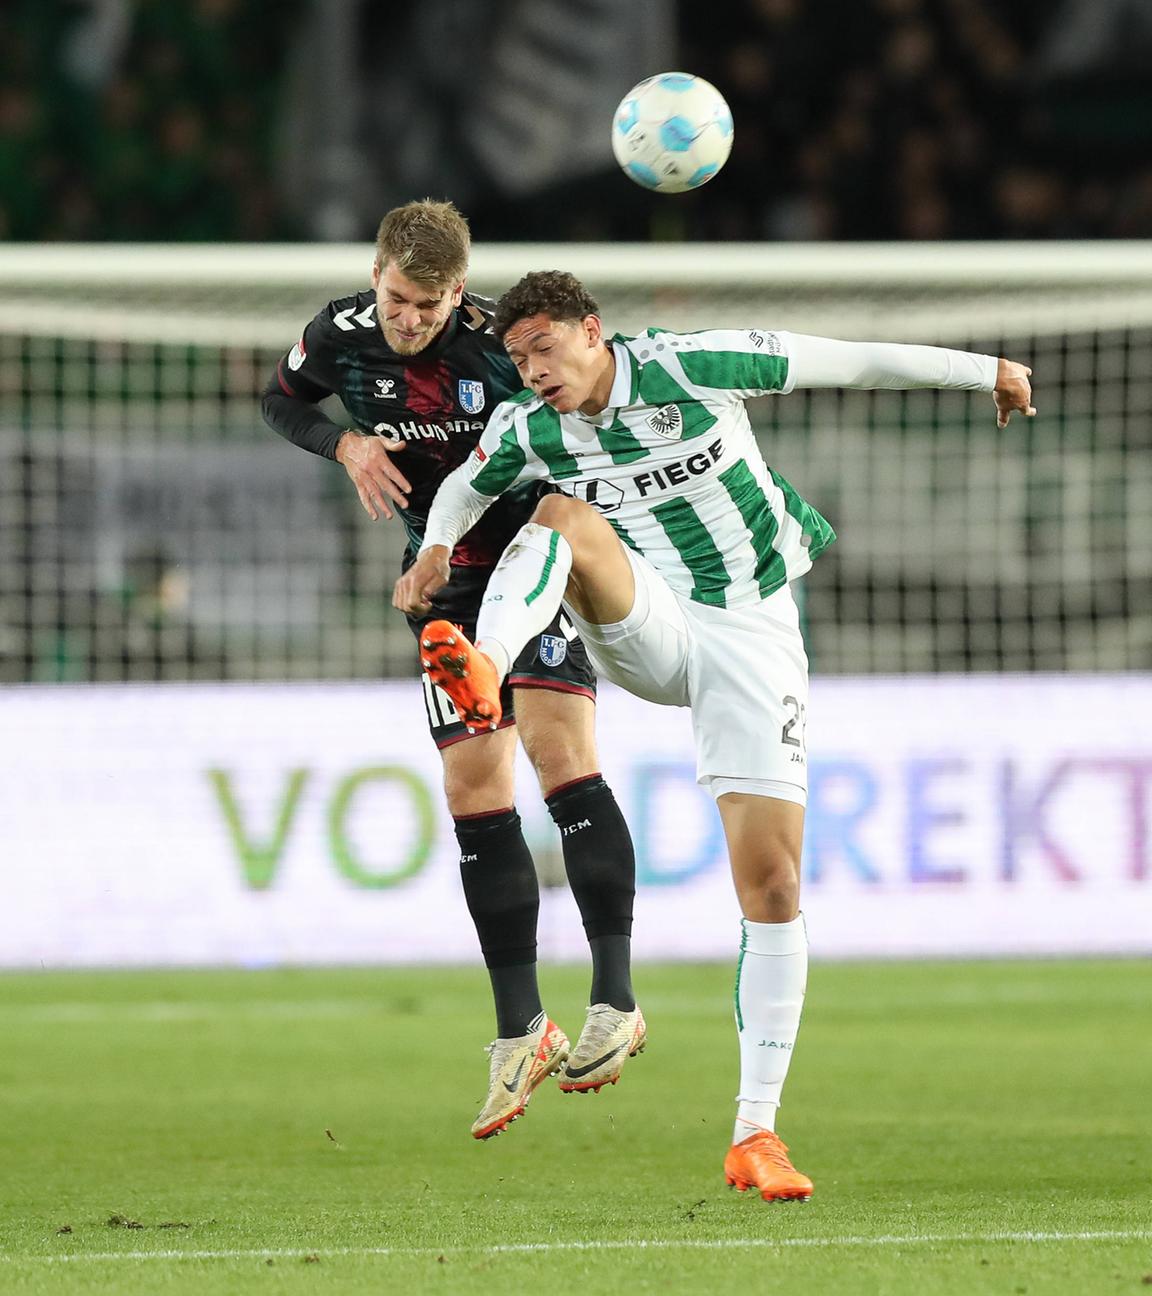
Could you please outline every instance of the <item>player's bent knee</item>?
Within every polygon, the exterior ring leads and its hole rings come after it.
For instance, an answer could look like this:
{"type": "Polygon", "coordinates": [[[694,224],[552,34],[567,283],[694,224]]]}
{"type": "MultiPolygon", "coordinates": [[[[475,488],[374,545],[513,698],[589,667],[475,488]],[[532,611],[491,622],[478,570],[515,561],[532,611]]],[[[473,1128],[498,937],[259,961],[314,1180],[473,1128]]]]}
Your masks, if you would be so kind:
{"type": "Polygon", "coordinates": [[[543,497],[537,505],[531,521],[561,533],[575,552],[595,543],[598,536],[603,540],[602,532],[606,530],[608,535],[614,535],[598,511],[588,504],[561,493],[555,493],[543,497]]]}
{"type": "Polygon", "coordinates": [[[590,510],[590,506],[562,493],[552,493],[540,499],[532,516],[533,521],[556,530],[563,530],[566,525],[579,525],[581,518],[581,510],[590,510]]]}

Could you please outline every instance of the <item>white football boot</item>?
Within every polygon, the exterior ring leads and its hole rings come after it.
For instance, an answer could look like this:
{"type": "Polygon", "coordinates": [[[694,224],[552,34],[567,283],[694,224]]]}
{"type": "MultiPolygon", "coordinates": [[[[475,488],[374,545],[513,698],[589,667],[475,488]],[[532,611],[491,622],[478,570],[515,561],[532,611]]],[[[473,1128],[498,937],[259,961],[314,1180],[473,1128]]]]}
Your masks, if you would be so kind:
{"type": "Polygon", "coordinates": [[[564,1092],[597,1092],[606,1084],[616,1084],[627,1059],[643,1051],[646,1045],[646,1025],[639,1007],[625,1013],[603,1002],[589,1007],[584,1027],[560,1074],[559,1087],[564,1092]]]}
{"type": "Polygon", "coordinates": [[[559,1072],[569,1054],[569,1039],[557,1025],[541,1012],[528,1034],[520,1037],[495,1039],[487,1048],[490,1058],[490,1075],[487,1101],[471,1128],[475,1139],[486,1139],[502,1132],[523,1113],[533,1092],[546,1077],[559,1072]]]}

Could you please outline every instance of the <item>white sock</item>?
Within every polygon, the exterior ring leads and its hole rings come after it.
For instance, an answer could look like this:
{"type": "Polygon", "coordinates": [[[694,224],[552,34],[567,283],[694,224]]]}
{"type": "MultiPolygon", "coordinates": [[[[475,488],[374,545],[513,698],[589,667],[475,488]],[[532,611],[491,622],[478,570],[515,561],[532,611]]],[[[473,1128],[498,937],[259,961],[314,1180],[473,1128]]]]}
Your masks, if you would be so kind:
{"type": "Polygon", "coordinates": [[[562,534],[539,524],[529,523],[523,526],[506,548],[487,585],[477,621],[477,644],[494,663],[501,679],[508,673],[512,662],[529,640],[544,631],[558,611],[565,592],[572,563],[572,549],[562,534]]]}
{"type": "Polygon", "coordinates": [[[733,1142],[739,1142],[762,1129],[772,1130],[799,1027],[807,976],[807,936],[801,914],[789,923],[757,923],[744,919],[736,988],[736,1016],[741,1056],[741,1076],[733,1142]]]}

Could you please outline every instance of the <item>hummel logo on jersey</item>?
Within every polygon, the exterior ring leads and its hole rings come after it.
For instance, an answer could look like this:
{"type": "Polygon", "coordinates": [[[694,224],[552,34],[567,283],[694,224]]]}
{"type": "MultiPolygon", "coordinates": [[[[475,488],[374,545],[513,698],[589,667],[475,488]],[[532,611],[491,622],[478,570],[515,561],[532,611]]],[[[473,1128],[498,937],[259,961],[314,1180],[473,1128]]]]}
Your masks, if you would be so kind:
{"type": "Polygon", "coordinates": [[[582,1067],[574,1068],[570,1066],[566,1067],[565,1076],[569,1079],[577,1079],[591,1072],[608,1062],[626,1046],[622,1043],[594,1061],[582,1067]]]}
{"type": "Polygon", "coordinates": [[[333,323],[343,331],[353,331],[356,323],[362,327],[372,327],[377,303],[373,302],[357,315],[355,306],[344,309],[333,316],[333,323]],[[349,322],[350,318],[356,322],[349,322]]]}
{"type": "Polygon", "coordinates": [[[646,421],[648,427],[653,431],[669,440],[678,440],[683,434],[683,413],[675,403],[661,407],[648,417],[646,421]]]}
{"type": "Polygon", "coordinates": [[[520,1078],[524,1068],[528,1060],[527,1056],[523,1057],[511,1082],[504,1080],[504,1086],[509,1093],[515,1094],[519,1086],[520,1078]]]}
{"type": "Polygon", "coordinates": [[[395,380],[389,379],[376,379],[375,384],[377,390],[373,395],[379,399],[384,399],[391,396],[395,387],[395,380]]]}
{"type": "Polygon", "coordinates": [[[757,331],[751,330],[749,333],[749,338],[757,348],[763,347],[764,340],[763,335],[757,331]]]}

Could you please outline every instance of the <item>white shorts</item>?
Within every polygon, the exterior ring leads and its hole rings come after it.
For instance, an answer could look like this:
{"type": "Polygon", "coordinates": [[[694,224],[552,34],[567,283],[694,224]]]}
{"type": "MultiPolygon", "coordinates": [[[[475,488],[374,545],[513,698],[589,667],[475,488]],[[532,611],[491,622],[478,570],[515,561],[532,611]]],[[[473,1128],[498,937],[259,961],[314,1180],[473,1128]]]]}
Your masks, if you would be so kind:
{"type": "Polygon", "coordinates": [[[636,600],[626,619],[608,626],[589,623],[567,608],[599,673],[639,697],[659,704],[691,707],[697,759],[697,780],[717,796],[730,791],[747,791],[805,803],[807,788],[805,729],[808,695],[808,666],[795,602],[787,585],[760,603],[734,609],[715,608],[677,595],[645,558],[626,548],[636,580],[636,600]]]}

